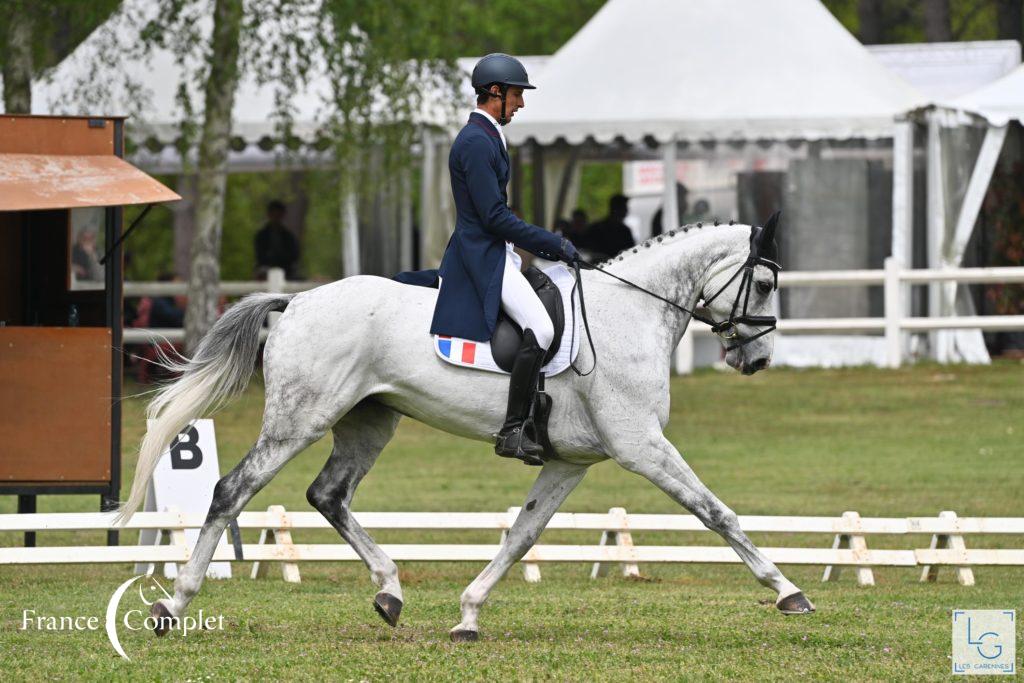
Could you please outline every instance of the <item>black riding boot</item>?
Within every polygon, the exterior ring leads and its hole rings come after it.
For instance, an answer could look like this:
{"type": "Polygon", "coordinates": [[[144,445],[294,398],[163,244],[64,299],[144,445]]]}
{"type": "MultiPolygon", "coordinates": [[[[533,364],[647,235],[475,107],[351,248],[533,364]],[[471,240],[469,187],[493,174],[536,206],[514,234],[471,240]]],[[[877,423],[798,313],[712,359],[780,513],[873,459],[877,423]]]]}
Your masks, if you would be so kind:
{"type": "Polygon", "coordinates": [[[544,451],[543,447],[535,442],[533,436],[533,421],[530,415],[538,384],[539,374],[544,362],[545,350],[538,346],[532,330],[526,329],[511,371],[506,421],[497,436],[495,451],[499,456],[517,458],[530,465],[543,465],[542,455],[544,451]]]}

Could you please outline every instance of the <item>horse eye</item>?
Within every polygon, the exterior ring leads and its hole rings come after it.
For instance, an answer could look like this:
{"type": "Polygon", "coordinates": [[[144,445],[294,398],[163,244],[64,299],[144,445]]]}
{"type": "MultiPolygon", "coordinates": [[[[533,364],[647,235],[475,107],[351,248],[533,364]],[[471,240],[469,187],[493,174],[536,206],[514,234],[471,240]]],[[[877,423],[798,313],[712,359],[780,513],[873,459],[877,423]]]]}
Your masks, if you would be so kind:
{"type": "Polygon", "coordinates": [[[758,281],[756,284],[758,292],[763,295],[769,294],[772,290],[772,284],[768,282],[762,281],[758,281]]]}

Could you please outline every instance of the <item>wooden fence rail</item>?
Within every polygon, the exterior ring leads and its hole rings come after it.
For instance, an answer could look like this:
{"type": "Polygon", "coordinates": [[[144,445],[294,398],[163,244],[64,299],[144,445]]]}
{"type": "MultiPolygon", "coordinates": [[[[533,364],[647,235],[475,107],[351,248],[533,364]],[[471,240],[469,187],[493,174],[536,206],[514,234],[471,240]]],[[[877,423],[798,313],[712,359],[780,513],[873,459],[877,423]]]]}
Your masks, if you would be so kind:
{"type": "MultiPolygon", "coordinates": [[[[947,510],[936,517],[864,518],[851,510],[840,517],[740,516],[740,525],[746,532],[781,534],[804,533],[833,535],[832,547],[763,547],[766,556],[780,565],[825,565],[823,580],[837,580],[842,566],[853,567],[859,585],[874,585],[873,566],[921,567],[921,581],[935,581],[941,566],[955,567],[960,584],[974,585],[973,566],[1024,566],[1024,549],[968,549],[964,536],[983,534],[1024,534],[1024,518],[962,518],[947,510]],[[867,536],[901,536],[927,534],[932,536],[929,548],[869,549],[867,536]]],[[[625,576],[638,576],[640,563],[740,563],[738,556],[728,546],[655,546],[635,544],[633,532],[708,532],[694,516],[661,514],[629,514],[622,508],[613,508],[607,513],[556,513],[546,529],[602,532],[599,545],[535,545],[522,560],[526,581],[540,581],[539,562],[592,562],[591,578],[605,575],[608,564],[619,564],[625,576]]],[[[352,548],[344,544],[306,544],[293,542],[292,531],[332,528],[318,512],[287,512],[282,506],[272,506],[265,512],[242,512],[237,519],[239,529],[260,529],[259,543],[240,545],[241,557],[228,545],[216,549],[215,561],[252,560],[252,578],[266,574],[266,562],[280,562],[285,581],[299,582],[298,561],[353,561],[359,559],[352,548]]],[[[136,512],[125,528],[131,530],[158,530],[168,539],[169,545],[99,546],[0,547],[0,564],[99,563],[180,563],[189,560],[191,549],[185,544],[183,529],[201,527],[206,515],[169,512],[136,512]]],[[[500,530],[502,540],[518,514],[519,507],[503,512],[361,512],[354,515],[366,529],[443,530],[500,530]]],[[[113,529],[113,513],[0,514],[0,532],[102,530],[113,529]]],[[[501,546],[451,543],[447,544],[383,544],[382,549],[395,561],[490,561],[501,546]]]]}

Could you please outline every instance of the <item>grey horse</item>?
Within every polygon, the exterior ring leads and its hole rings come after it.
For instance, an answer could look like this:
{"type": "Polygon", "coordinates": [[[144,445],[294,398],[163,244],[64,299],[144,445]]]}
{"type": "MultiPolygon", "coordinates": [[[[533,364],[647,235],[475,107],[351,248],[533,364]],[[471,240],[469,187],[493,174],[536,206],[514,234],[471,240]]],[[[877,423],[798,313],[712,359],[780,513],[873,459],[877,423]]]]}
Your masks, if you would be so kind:
{"type": "MultiPolygon", "coordinates": [[[[264,319],[271,311],[284,311],[264,346],[265,408],[260,436],[245,458],[216,484],[209,513],[190,559],[174,583],[174,597],[153,604],[160,636],[196,596],[224,528],[288,461],[331,430],[334,437],[333,451],[306,496],[362,558],[379,590],[372,604],[389,625],[396,626],[404,602],[396,565],[353,518],[349,505],[355,490],[392,437],[403,414],[455,435],[492,443],[504,417],[506,377],[448,365],[437,358],[427,334],[437,291],[400,284],[380,277],[354,276],[296,295],[251,294],[227,311],[201,343],[192,359],[179,362],[180,379],[158,391],[147,410],[152,423],[142,443],[131,494],[116,518],[123,524],[139,507],[159,455],[189,421],[212,411],[244,389],[252,373],[264,319]]],[[[702,483],[663,432],[669,417],[671,356],[700,300],[706,301],[702,312],[715,320],[736,319],[736,302],[743,298],[744,321],[771,314],[775,273],[764,265],[749,266],[755,233],[772,242],[767,226],[688,226],[651,240],[602,266],[610,274],[624,278],[678,305],[659,300],[594,269],[581,273],[598,366],[586,377],[566,371],[546,381],[553,403],[549,437],[559,456],[543,466],[499,552],[461,595],[461,622],[451,630],[452,641],[477,640],[479,612],[496,582],[531,548],[557,509],[593,464],[609,458],[653,483],[727,541],[761,584],[777,592],[776,607],[785,614],[810,613],[815,607],[747,537],[733,512],[702,483]],[[748,265],[743,282],[734,276],[748,265]]],[[[769,366],[774,334],[737,321],[726,335],[741,340],[725,353],[728,365],[748,375],[769,366]]],[[[589,368],[596,358],[583,344],[576,364],[589,368]]]]}

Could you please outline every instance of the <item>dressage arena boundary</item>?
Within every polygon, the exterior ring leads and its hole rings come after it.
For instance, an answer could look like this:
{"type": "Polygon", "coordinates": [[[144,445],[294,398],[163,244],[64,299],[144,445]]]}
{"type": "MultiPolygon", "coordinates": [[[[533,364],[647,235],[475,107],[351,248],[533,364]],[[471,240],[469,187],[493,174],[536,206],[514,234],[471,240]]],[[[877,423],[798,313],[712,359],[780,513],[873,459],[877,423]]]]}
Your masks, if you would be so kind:
{"type": "MultiPolygon", "coordinates": [[[[953,567],[961,585],[974,585],[973,566],[1024,566],[1024,549],[967,549],[965,536],[983,534],[1024,534],[1024,518],[962,518],[947,510],[936,517],[864,518],[852,510],[836,517],[766,516],[739,516],[740,525],[748,533],[813,533],[834,535],[832,548],[794,547],[766,547],[761,549],[774,563],[786,565],[825,565],[822,581],[837,580],[842,566],[853,567],[858,585],[875,585],[872,567],[920,567],[920,581],[936,581],[940,567],[953,567]],[[911,549],[869,549],[867,536],[900,536],[913,534],[931,534],[930,547],[911,549]]],[[[624,576],[639,577],[639,563],[685,563],[708,564],[741,563],[739,557],[728,546],[646,546],[633,543],[632,532],[691,532],[708,531],[695,516],[670,514],[630,514],[620,506],[605,513],[556,513],[545,529],[601,532],[599,545],[536,545],[521,559],[526,582],[540,582],[539,562],[592,562],[591,579],[604,575],[610,564],[619,564],[624,576]]],[[[300,582],[298,561],[353,561],[361,558],[346,544],[302,544],[293,542],[292,532],[301,529],[330,529],[330,523],[317,512],[287,512],[283,506],[273,505],[264,512],[242,512],[237,519],[238,528],[261,530],[258,544],[239,545],[241,556],[229,544],[218,547],[214,561],[253,561],[252,578],[264,576],[268,562],[280,562],[285,581],[300,582]]],[[[124,530],[158,530],[168,545],[0,547],[0,564],[183,563],[191,556],[183,530],[202,527],[205,514],[170,512],[136,512],[124,530]]],[[[363,528],[414,530],[500,530],[502,541],[521,509],[515,507],[503,512],[365,512],[353,514],[363,528]]],[[[113,530],[114,513],[37,513],[0,515],[0,532],[113,530]]],[[[394,561],[489,561],[498,553],[499,545],[447,544],[384,544],[380,546],[394,561]]]]}

